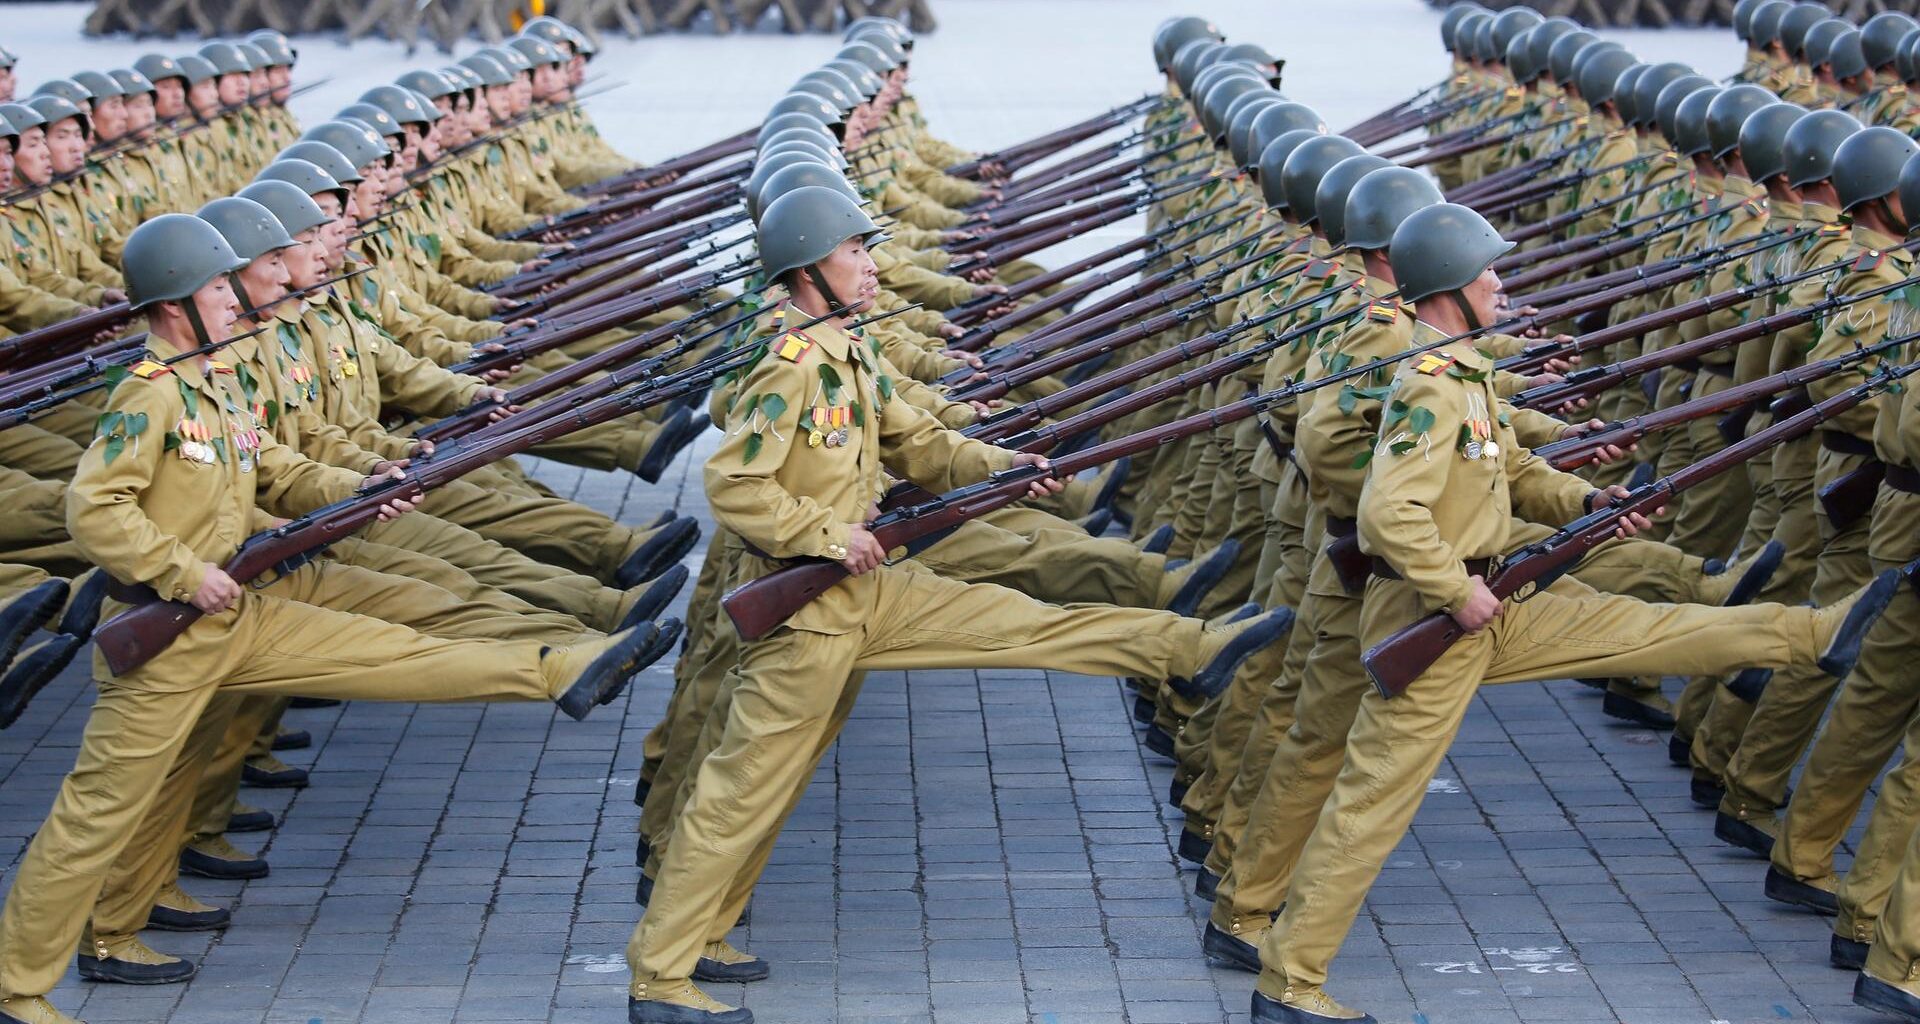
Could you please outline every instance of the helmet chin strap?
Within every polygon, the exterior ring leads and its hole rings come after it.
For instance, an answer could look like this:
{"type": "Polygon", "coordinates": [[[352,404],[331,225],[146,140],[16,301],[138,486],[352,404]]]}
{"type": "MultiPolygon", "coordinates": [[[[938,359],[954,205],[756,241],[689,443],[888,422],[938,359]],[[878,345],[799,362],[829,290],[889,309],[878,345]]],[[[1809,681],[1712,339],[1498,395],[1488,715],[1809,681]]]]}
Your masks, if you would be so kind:
{"type": "Polygon", "coordinates": [[[1484,326],[1480,321],[1472,306],[1467,300],[1463,289],[1456,289],[1447,293],[1450,297],[1462,315],[1469,329],[1473,331],[1481,330],[1484,326]]]}
{"type": "Polygon", "coordinates": [[[185,313],[186,318],[194,333],[198,348],[205,349],[211,349],[214,344],[191,294],[181,301],[181,305],[185,313]]]}
{"type": "Polygon", "coordinates": [[[808,279],[827,301],[829,313],[838,313],[846,310],[846,306],[838,297],[816,265],[810,264],[802,269],[808,279]]]}
{"type": "MultiPolygon", "coordinates": [[[[253,309],[257,306],[250,298],[238,273],[230,273],[228,276],[230,284],[242,309],[253,309]]],[[[203,340],[203,344],[208,343],[203,340]]]]}

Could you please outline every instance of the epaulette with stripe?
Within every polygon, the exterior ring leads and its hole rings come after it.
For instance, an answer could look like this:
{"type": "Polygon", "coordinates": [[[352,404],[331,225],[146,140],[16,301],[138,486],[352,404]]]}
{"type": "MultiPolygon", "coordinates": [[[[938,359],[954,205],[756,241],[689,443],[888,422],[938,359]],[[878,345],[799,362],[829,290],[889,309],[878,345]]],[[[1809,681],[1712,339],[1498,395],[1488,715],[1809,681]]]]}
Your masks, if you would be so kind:
{"type": "Polygon", "coordinates": [[[1757,197],[1747,200],[1743,205],[1743,209],[1751,216],[1756,217],[1766,215],[1768,211],[1764,199],[1757,197]]]}
{"type": "Polygon", "coordinates": [[[219,360],[209,360],[210,370],[215,374],[220,374],[231,375],[236,372],[233,366],[219,360]]]}
{"type": "Polygon", "coordinates": [[[1863,272],[1875,270],[1884,262],[1886,257],[1884,253],[1878,250],[1869,249],[1859,255],[1851,266],[1851,270],[1858,272],[1863,272]]]}
{"type": "Polygon", "coordinates": [[[149,359],[138,362],[129,369],[131,373],[144,379],[151,379],[165,375],[170,372],[170,368],[165,364],[149,359]]]}
{"type": "Polygon", "coordinates": [[[1366,314],[1369,320],[1384,323],[1392,323],[1398,319],[1399,311],[1397,306],[1389,301],[1376,301],[1368,305],[1366,314]]]}
{"type": "Polygon", "coordinates": [[[1429,352],[1421,355],[1416,367],[1417,372],[1427,375],[1437,376],[1444,372],[1456,362],[1452,356],[1444,356],[1434,352],[1429,352]]]}
{"type": "Polygon", "coordinates": [[[1821,226],[1816,232],[1816,237],[1828,238],[1841,236],[1848,232],[1847,226],[1839,223],[1832,223],[1821,226]]]}
{"type": "Polygon", "coordinates": [[[1305,278],[1311,280],[1322,280],[1331,275],[1335,269],[1336,265],[1332,260],[1316,259],[1308,262],[1302,274],[1305,278]]]}
{"type": "Polygon", "coordinates": [[[774,342],[774,351],[779,357],[796,363],[801,359],[813,348],[815,343],[811,338],[796,330],[787,333],[774,342]]]}
{"type": "Polygon", "coordinates": [[[1310,235],[1305,235],[1286,246],[1282,251],[1288,254],[1295,254],[1306,251],[1310,248],[1312,239],[1310,235]]]}

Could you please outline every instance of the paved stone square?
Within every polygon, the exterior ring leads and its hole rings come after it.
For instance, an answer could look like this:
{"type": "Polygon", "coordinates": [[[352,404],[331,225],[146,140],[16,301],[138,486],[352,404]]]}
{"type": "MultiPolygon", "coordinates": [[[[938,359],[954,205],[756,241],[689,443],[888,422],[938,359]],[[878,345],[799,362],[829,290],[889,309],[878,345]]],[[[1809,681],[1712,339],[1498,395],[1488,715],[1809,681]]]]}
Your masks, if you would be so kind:
{"type": "MultiPolygon", "coordinates": [[[[1113,680],[1010,671],[877,673],[791,824],[758,891],[744,945],[774,961],[772,980],[714,994],[753,1007],[765,1024],[1200,1024],[1245,1021],[1252,976],[1210,967],[1198,954],[1205,909],[1170,849],[1182,822],[1164,803],[1170,767],[1138,746],[1125,691],[1113,680]]],[[[642,739],[666,703],[670,662],[661,662],[614,705],[577,724],[542,706],[353,705],[289,716],[316,744],[286,759],[313,768],[312,789],[245,793],[286,820],[272,836],[236,836],[272,860],[272,877],[245,885],[186,880],[196,896],[235,908],[235,925],[220,936],[151,933],[155,946],[204,963],[190,985],[144,989],[65,982],[53,998],[88,1020],[235,1024],[617,1021],[624,1001],[623,945],[634,922],[633,802],[642,739]]],[[[1595,692],[1564,683],[1502,687],[1483,694],[1337,963],[1332,991],[1388,1021],[1427,1024],[1873,1021],[1847,1002],[1852,978],[1825,966],[1826,922],[1764,900],[1761,863],[1718,845],[1656,735],[1606,720],[1595,692]]],[[[1156,0],[938,0],[945,27],[918,47],[916,89],[934,126],[953,141],[988,148],[1047,130],[1154,88],[1145,39],[1159,19],[1191,8],[1287,57],[1287,91],[1342,127],[1422,87],[1444,71],[1431,11],[1414,0],[1236,0],[1176,5],[1156,0]]],[[[615,41],[598,67],[630,84],[589,108],[618,146],[645,159],[676,153],[752,123],[778,89],[833,52],[832,39],[762,36],[615,41]]],[[[10,872],[74,756],[92,690],[77,665],[0,738],[0,863],[10,872]]],[[[78,5],[12,5],[0,41],[22,54],[25,85],[58,71],[128,61],[155,42],[77,39],[78,5]]],[[[644,522],[666,507],[708,521],[697,469],[709,436],[659,485],[542,463],[543,480],[625,521],[644,522]]],[[[376,41],[346,49],[327,39],[302,39],[302,80],[333,79],[295,105],[306,121],[321,118],[387,74],[446,61],[376,41]]],[[[1723,33],[1611,33],[1647,59],[1685,58],[1717,78],[1738,60],[1723,33]]],[[[1138,228],[1124,223],[1046,255],[1063,261],[1138,228]]]]}

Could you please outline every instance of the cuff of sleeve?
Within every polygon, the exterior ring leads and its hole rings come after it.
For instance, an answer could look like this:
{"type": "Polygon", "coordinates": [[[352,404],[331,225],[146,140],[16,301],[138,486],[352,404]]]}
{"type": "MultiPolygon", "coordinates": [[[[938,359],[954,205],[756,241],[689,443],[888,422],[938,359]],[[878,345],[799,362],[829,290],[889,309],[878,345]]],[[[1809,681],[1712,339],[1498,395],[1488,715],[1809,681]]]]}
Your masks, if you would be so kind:
{"type": "Polygon", "coordinates": [[[818,550],[813,553],[817,556],[839,562],[848,556],[851,528],[849,524],[836,522],[828,525],[822,529],[818,550]]]}
{"type": "Polygon", "coordinates": [[[1463,568],[1456,575],[1450,578],[1447,584],[1437,592],[1443,597],[1438,604],[1438,610],[1443,611],[1450,615],[1462,609],[1474,591],[1472,581],[1463,568]]]}
{"type": "Polygon", "coordinates": [[[1495,371],[1494,388],[1496,395],[1502,398],[1507,398],[1525,389],[1526,385],[1526,379],[1518,375],[1502,371],[1495,371]]]}
{"type": "Polygon", "coordinates": [[[186,602],[197,592],[206,574],[207,563],[189,557],[184,565],[177,566],[154,581],[152,585],[157,593],[169,600],[186,602]]]}

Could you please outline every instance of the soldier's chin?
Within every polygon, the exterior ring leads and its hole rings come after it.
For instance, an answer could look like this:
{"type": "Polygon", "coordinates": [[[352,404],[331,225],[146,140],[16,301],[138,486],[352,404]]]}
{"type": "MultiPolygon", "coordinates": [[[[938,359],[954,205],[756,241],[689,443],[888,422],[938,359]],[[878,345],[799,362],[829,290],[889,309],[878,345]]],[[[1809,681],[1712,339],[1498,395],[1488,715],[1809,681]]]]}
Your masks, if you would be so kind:
{"type": "Polygon", "coordinates": [[[875,306],[876,294],[863,293],[855,300],[849,312],[858,313],[865,313],[871,311],[875,306]]]}

